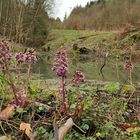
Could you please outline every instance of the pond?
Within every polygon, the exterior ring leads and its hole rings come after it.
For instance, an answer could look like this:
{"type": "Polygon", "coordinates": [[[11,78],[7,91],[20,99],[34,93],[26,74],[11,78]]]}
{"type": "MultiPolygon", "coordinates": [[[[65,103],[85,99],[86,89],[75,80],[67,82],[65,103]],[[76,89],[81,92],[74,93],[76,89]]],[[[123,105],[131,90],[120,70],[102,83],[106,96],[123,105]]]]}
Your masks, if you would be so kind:
{"type": "MultiPolygon", "coordinates": [[[[86,55],[82,55],[78,56],[69,56],[69,73],[67,78],[70,79],[73,74],[75,70],[79,70],[83,72],[85,74],[86,78],[87,79],[91,80],[106,81],[116,81],[125,83],[126,82],[128,83],[129,74],[124,68],[124,62],[123,58],[118,60],[115,59],[117,58],[113,58],[109,57],[106,62],[106,64],[102,70],[102,73],[101,70],[100,70],[103,65],[104,61],[104,58],[97,58],[86,55]]],[[[52,55],[41,55],[39,58],[37,63],[33,65],[32,69],[32,73],[36,75],[34,78],[36,77],[38,79],[54,79],[56,78],[56,74],[51,70],[53,62],[54,56],[52,55]]],[[[133,62],[134,68],[132,72],[132,78],[133,82],[140,82],[140,65],[139,61],[135,61],[137,62],[133,62]]]]}

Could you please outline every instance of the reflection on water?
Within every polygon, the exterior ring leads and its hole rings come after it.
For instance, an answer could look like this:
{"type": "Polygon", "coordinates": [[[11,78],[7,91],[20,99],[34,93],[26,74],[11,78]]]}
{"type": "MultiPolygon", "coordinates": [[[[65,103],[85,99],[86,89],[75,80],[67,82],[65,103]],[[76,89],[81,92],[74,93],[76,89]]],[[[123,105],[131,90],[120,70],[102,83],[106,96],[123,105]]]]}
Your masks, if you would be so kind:
{"type": "MultiPolygon", "coordinates": [[[[127,82],[128,80],[128,74],[124,68],[124,64],[123,60],[120,60],[116,61],[116,59],[110,58],[109,57],[102,71],[102,74],[100,70],[102,66],[104,61],[103,58],[94,58],[87,56],[89,55],[85,55],[83,56],[72,57],[70,58],[69,71],[68,78],[70,78],[74,72],[76,70],[80,70],[84,72],[87,79],[91,79],[105,81],[116,81],[120,80],[120,82],[127,82]]],[[[40,78],[47,79],[52,79],[56,78],[56,77],[55,73],[51,70],[53,62],[53,56],[49,56],[43,55],[45,56],[41,56],[38,61],[32,68],[32,73],[39,75],[40,78]]],[[[137,63],[134,63],[134,69],[132,73],[133,81],[134,82],[140,82],[140,64],[139,62],[135,62],[137,63]]]]}

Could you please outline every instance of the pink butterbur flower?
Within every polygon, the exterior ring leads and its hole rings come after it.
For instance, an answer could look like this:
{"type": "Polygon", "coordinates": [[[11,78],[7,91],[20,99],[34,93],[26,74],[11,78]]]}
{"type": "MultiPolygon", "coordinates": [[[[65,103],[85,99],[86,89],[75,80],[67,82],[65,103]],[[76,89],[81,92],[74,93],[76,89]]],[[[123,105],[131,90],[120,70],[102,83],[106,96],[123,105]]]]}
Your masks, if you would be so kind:
{"type": "Polygon", "coordinates": [[[78,83],[80,82],[84,82],[85,81],[85,77],[83,73],[80,71],[75,71],[74,76],[73,74],[72,81],[74,85],[80,84],[78,83]]]}

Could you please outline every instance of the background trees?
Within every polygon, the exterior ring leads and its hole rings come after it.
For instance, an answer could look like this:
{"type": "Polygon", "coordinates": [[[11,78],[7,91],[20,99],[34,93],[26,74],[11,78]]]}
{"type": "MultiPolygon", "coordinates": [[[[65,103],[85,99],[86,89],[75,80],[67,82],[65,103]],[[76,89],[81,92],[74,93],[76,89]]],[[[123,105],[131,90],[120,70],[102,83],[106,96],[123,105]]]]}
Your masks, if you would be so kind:
{"type": "Polygon", "coordinates": [[[50,10],[51,6],[53,1],[49,0],[0,0],[0,35],[3,37],[5,37],[17,43],[21,43],[30,46],[35,47],[40,46],[44,44],[48,35],[49,27],[49,23],[48,10],[50,10]]]}
{"type": "Polygon", "coordinates": [[[83,8],[79,6],[73,9],[73,10],[69,17],[64,22],[64,27],[74,29],[86,29],[105,30],[114,30],[119,29],[128,25],[137,25],[140,21],[140,14],[139,10],[140,6],[140,0],[99,0],[92,2],[88,3],[86,7],[83,8]]]}
{"type": "Polygon", "coordinates": [[[87,3],[86,7],[77,6],[72,12],[69,17],[65,16],[65,18],[63,22],[59,19],[50,18],[48,13],[51,11],[54,0],[0,0],[0,36],[5,37],[14,42],[23,44],[29,47],[37,47],[41,46],[45,44],[47,39],[50,27],[55,28],[81,29],[105,30],[117,30],[129,25],[138,25],[140,22],[140,11],[139,13],[140,5],[140,0],[100,0],[94,1],[87,3]]]}

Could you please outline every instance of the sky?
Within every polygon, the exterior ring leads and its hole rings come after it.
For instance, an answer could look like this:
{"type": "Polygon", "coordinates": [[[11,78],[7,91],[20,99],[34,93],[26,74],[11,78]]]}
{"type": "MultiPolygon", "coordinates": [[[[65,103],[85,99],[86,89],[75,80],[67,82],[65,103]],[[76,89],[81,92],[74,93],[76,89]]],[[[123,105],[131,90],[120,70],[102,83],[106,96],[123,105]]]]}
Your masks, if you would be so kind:
{"type": "Polygon", "coordinates": [[[66,13],[68,17],[73,8],[77,6],[78,5],[84,6],[88,3],[86,2],[93,1],[95,0],[55,0],[55,5],[53,15],[53,17],[57,18],[58,17],[62,20],[63,20],[66,13]]]}

